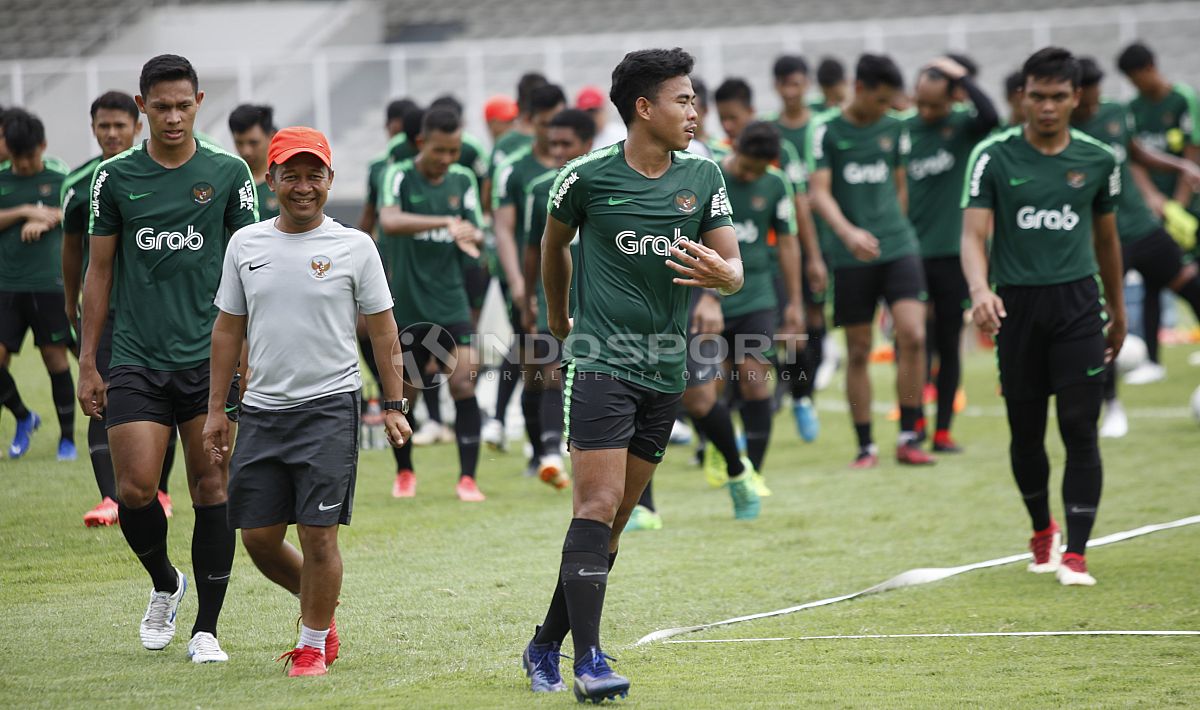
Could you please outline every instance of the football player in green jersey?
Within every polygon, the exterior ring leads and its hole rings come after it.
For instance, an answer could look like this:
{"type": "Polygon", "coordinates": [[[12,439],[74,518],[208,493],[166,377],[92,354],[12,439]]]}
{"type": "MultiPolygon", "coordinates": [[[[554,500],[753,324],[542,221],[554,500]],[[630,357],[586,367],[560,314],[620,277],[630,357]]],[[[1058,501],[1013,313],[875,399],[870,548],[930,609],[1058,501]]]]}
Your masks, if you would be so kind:
{"type": "Polygon", "coordinates": [[[236,152],[248,165],[256,182],[255,188],[259,207],[259,215],[261,219],[270,219],[279,215],[279,202],[267,181],[267,152],[270,141],[277,130],[273,118],[274,108],[268,105],[241,104],[233,110],[228,119],[228,125],[233,138],[236,152]]]}
{"type": "MultiPolygon", "coordinates": [[[[90,160],[69,174],[63,184],[63,232],[62,267],[67,316],[79,332],[79,300],[83,283],[82,276],[86,267],[87,235],[90,211],[90,190],[92,177],[98,164],[131,148],[143,129],[140,114],[132,96],[118,91],[109,91],[97,98],[91,106],[91,127],[102,154],[90,160]]],[[[104,420],[89,418],[88,440],[91,463],[102,501],[84,515],[84,522],[88,527],[114,525],[118,522],[117,491],[104,420]]],[[[168,491],[169,474],[173,468],[177,437],[172,427],[172,440],[168,443],[158,486],[160,503],[169,518],[172,505],[168,491]]],[[[111,307],[98,351],[97,368],[103,379],[108,380],[112,343],[112,311],[111,307]]]]}
{"type": "MultiPolygon", "coordinates": [[[[1200,276],[1196,265],[1164,229],[1162,222],[1148,207],[1141,191],[1130,176],[1132,166],[1138,164],[1153,170],[1179,173],[1195,185],[1200,184],[1200,167],[1190,161],[1144,145],[1133,137],[1133,119],[1125,105],[1101,99],[1100,83],[1105,75],[1096,61],[1088,57],[1081,57],[1080,101],[1071,118],[1073,127],[1110,146],[1120,163],[1123,189],[1117,203],[1117,229],[1122,245],[1122,263],[1125,270],[1137,270],[1142,277],[1148,297],[1143,303],[1145,341],[1152,362],[1157,362],[1160,299],[1156,297],[1165,287],[1176,292],[1190,304],[1200,317],[1200,276]]],[[[1111,363],[1106,378],[1105,406],[1100,432],[1101,438],[1121,438],[1129,431],[1127,417],[1117,397],[1116,368],[1111,363]]]]}
{"type": "Polygon", "coordinates": [[[1018,70],[1007,75],[1004,81],[1006,102],[1009,108],[1009,115],[1004,127],[1011,127],[1025,124],[1024,89],[1024,74],[1018,70]]]}
{"type": "Polygon", "coordinates": [[[857,62],[855,96],[844,111],[823,113],[810,132],[809,168],[812,199],[815,211],[827,222],[838,237],[826,254],[834,273],[834,324],[845,327],[848,355],[847,396],[858,441],[858,453],[852,468],[869,468],[878,464],[878,454],[871,435],[871,387],[868,371],[874,317],[880,298],[888,304],[895,322],[897,362],[897,392],[901,415],[896,457],[901,464],[928,465],[934,460],[917,445],[925,372],[925,308],[926,286],[915,233],[906,216],[908,198],[905,168],[910,147],[908,134],[901,119],[888,113],[894,94],[903,88],[899,69],[890,58],[866,53],[857,62]]]}
{"type": "Polygon", "coordinates": [[[821,95],[821,99],[811,102],[809,106],[815,110],[822,111],[830,109],[839,109],[846,105],[849,92],[849,83],[846,77],[845,68],[841,61],[833,57],[824,57],[818,65],[816,76],[821,95]]]}
{"type": "Polygon", "coordinates": [[[1108,146],[1070,127],[1071,113],[1079,103],[1080,64],[1067,50],[1048,46],[1031,56],[1024,65],[1027,124],[995,135],[976,146],[969,162],[963,197],[964,216],[962,262],[973,302],[972,319],[985,333],[995,334],[1000,378],[1011,433],[1010,456],[1015,479],[1033,525],[1031,572],[1055,572],[1063,585],[1093,585],[1084,556],[1100,498],[1103,471],[1096,429],[1104,390],[1105,364],[1118,354],[1126,332],[1120,247],[1114,210],[1121,190],[1120,165],[1108,146]],[[1067,525],[1067,554],[1060,556],[1061,530],[1051,517],[1048,486],[1051,467],[1044,447],[1049,397],[1055,396],[1059,430],[1067,453],[1062,491],[1067,525]],[[990,264],[987,243],[991,237],[990,264]]]}
{"type": "MultiPolygon", "coordinates": [[[[476,355],[471,340],[473,330],[463,278],[463,260],[479,258],[483,237],[477,183],[473,172],[457,163],[461,150],[461,124],[457,115],[446,109],[433,109],[424,114],[416,158],[392,165],[384,177],[379,219],[385,238],[395,240],[391,273],[396,317],[405,351],[412,356],[404,371],[420,374],[431,361],[445,376],[456,408],[455,435],[458,446],[460,469],[455,492],[462,501],[477,502],[486,499],[475,483],[479,454],[481,418],[475,393],[476,355]]],[[[393,497],[407,498],[415,495],[416,482],[411,459],[412,439],[400,449],[402,456],[393,488],[393,497]]],[[[406,381],[406,396],[414,397],[419,379],[406,381]]]]}
{"type": "MultiPolygon", "coordinates": [[[[209,352],[215,309],[212,302],[220,277],[225,244],[231,232],[258,221],[254,180],[243,160],[195,137],[192,129],[204,96],[192,65],[184,57],[160,54],[143,65],[136,101],[150,128],[150,139],[98,165],[91,185],[90,257],[84,285],[79,400],[88,416],[105,418],[117,482],[120,526],[129,545],[153,580],[153,592],[139,631],[144,648],[162,650],[174,637],[176,613],[187,588],[187,578],[172,565],[167,553],[167,523],[156,490],[172,426],[177,426],[184,444],[189,487],[195,513],[191,555],[199,606],[187,652],[194,663],[227,661],[217,641],[216,629],[234,558],[235,538],[226,520],[228,464],[212,463],[203,451],[202,436],[209,389],[209,352]],[[110,380],[106,385],[98,370],[97,355],[112,293],[115,304],[110,380]]],[[[231,388],[226,409],[232,421],[238,415],[237,387],[231,388]]]]}
{"type": "MultiPolygon", "coordinates": [[[[497,254],[507,277],[503,282],[509,302],[510,320],[516,336],[500,367],[494,415],[483,425],[482,436],[484,443],[502,450],[506,447],[505,424],[508,405],[520,378],[526,355],[523,335],[532,332],[535,325],[532,312],[528,310],[529,302],[523,274],[524,248],[529,236],[525,233],[526,187],[530,181],[550,169],[559,167],[550,153],[549,121],[566,106],[566,96],[558,85],[548,84],[532,90],[530,98],[530,121],[534,130],[532,143],[512,153],[495,171],[491,207],[497,254]]],[[[527,469],[531,475],[544,464],[552,466],[554,462],[548,458],[559,453],[544,451],[541,442],[542,431],[540,417],[541,388],[539,382],[526,380],[521,399],[524,423],[532,453],[527,469]]],[[[562,481],[560,464],[547,481],[562,481]]]]}
{"type": "Polygon", "coordinates": [[[573,518],[566,535],[555,591],[546,618],[526,648],[523,661],[535,692],[565,690],[558,667],[559,647],[569,630],[573,635],[576,698],[598,702],[628,693],[629,681],[613,672],[600,646],[599,631],[607,580],[625,522],[664,453],[685,380],[685,338],[689,287],[713,288],[727,295],[742,288],[742,269],[724,182],[717,164],[684,151],[694,136],[696,117],[691,81],[692,57],[681,49],[631,51],[614,70],[610,96],[628,129],[628,139],[565,165],[551,189],[548,221],[542,241],[542,269],[550,331],[563,340],[568,367],[566,415],[575,481],[573,518]],[[568,308],[568,293],[574,267],[579,267],[574,318],[568,308]],[[579,230],[579,258],[572,259],[569,245],[579,230]]]}
{"type": "Polygon", "coordinates": [[[961,381],[961,336],[964,312],[971,304],[959,257],[962,231],[961,211],[953,208],[961,192],[967,161],[974,146],[996,128],[999,118],[991,101],[975,84],[966,67],[946,56],[925,67],[918,76],[915,91],[916,110],[904,118],[912,147],[907,166],[909,193],[909,218],[917,233],[929,295],[926,350],[930,362],[935,354],[938,361],[936,381],[937,415],[933,451],[948,453],[961,451],[950,435],[955,401],[961,381]],[[970,103],[958,102],[960,94],[970,103]]]}
{"type": "MultiPolygon", "coordinates": [[[[532,139],[531,111],[530,98],[533,90],[548,83],[547,79],[540,73],[528,72],[519,79],[517,87],[517,103],[519,112],[513,128],[495,140],[489,162],[490,169],[493,171],[506,160],[508,156],[516,150],[528,144],[532,139]]],[[[485,192],[485,204],[490,205],[490,192],[485,192]]]]}
{"type": "Polygon", "coordinates": [[[66,316],[61,269],[61,186],[67,175],[44,159],[46,142],[44,126],[39,118],[22,109],[13,108],[3,113],[3,130],[11,161],[0,170],[0,260],[5,265],[0,281],[0,402],[13,413],[16,423],[14,437],[7,454],[13,460],[28,453],[32,434],[40,425],[40,416],[25,407],[9,369],[10,356],[19,352],[29,330],[33,330],[34,340],[50,378],[53,398],[61,430],[58,452],[59,461],[75,460],[74,405],[68,398],[74,388],[67,353],[73,335],[66,316]]]}

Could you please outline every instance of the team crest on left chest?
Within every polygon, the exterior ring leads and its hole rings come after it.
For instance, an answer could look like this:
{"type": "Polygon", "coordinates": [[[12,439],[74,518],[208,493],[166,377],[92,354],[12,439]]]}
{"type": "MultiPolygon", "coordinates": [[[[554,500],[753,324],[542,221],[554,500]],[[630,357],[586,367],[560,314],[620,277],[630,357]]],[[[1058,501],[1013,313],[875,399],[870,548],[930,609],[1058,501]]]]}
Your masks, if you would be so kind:
{"type": "Polygon", "coordinates": [[[673,203],[676,210],[683,214],[691,214],[695,212],[698,206],[698,198],[695,193],[686,189],[678,191],[675,195],[673,203]]]}
{"type": "Polygon", "coordinates": [[[894,145],[893,139],[888,136],[883,136],[879,138],[878,143],[881,150],[885,152],[890,152],[894,145]]]}
{"type": "Polygon", "coordinates": [[[751,206],[756,211],[761,211],[765,209],[767,205],[767,199],[761,195],[754,195],[751,199],[751,206]]]}
{"type": "Polygon", "coordinates": [[[1086,182],[1086,176],[1085,172],[1072,170],[1066,173],[1066,181],[1069,186],[1076,189],[1082,188],[1086,182]]]}
{"type": "Polygon", "coordinates": [[[192,186],[192,197],[194,202],[199,205],[205,205],[212,201],[215,194],[215,189],[210,183],[202,182],[192,186]]]}
{"type": "Polygon", "coordinates": [[[447,198],[447,202],[450,208],[456,210],[460,208],[461,204],[461,197],[458,195],[451,195],[447,198]]]}

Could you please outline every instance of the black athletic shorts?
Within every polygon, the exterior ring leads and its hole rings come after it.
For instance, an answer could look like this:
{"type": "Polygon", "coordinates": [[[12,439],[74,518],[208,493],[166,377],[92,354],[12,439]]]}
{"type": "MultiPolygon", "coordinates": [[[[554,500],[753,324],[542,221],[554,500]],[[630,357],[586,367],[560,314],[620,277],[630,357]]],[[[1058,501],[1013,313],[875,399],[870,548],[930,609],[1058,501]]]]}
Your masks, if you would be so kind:
{"type": "Polygon", "coordinates": [[[969,287],[962,269],[960,256],[947,256],[923,259],[923,264],[929,302],[933,307],[933,316],[940,318],[956,318],[961,321],[963,312],[970,309],[971,305],[969,287]]]}
{"type": "Polygon", "coordinates": [[[1103,331],[1106,321],[1097,279],[1090,276],[1076,281],[1050,286],[1005,286],[997,289],[1007,314],[996,337],[997,355],[1003,397],[1016,401],[1046,398],[1066,387],[1092,381],[1103,384],[1105,365],[1104,358],[1106,345],[1103,331]]]}
{"type": "Polygon", "coordinates": [[[468,260],[462,269],[463,280],[468,299],[469,307],[474,310],[478,310],[482,308],[490,283],[491,277],[485,265],[475,260],[468,260]]]}
{"type": "MultiPolygon", "coordinates": [[[[403,353],[404,375],[408,380],[412,373],[423,372],[430,359],[434,358],[441,368],[446,368],[455,349],[470,345],[474,329],[470,323],[460,323],[443,326],[427,323],[419,323],[403,327],[400,332],[399,339],[403,353]]],[[[420,378],[413,380],[420,387],[420,378]]]]}
{"type": "MultiPolygon", "coordinates": [[[[210,383],[210,363],[206,362],[186,370],[172,371],[156,370],[134,365],[116,365],[109,370],[106,408],[104,418],[106,428],[137,421],[151,421],[170,427],[207,414],[210,383]]],[[[239,375],[235,373],[226,398],[225,413],[231,421],[238,422],[240,407],[239,375]]]]}
{"type": "Polygon", "coordinates": [[[28,331],[32,328],[35,347],[54,346],[70,347],[74,341],[72,329],[65,312],[65,295],[61,292],[22,292],[0,291],[0,343],[11,353],[18,353],[28,331]]]}
{"type": "Polygon", "coordinates": [[[243,410],[231,463],[228,487],[228,519],[231,528],[256,528],[286,523],[316,526],[348,525],[351,518],[358,457],[359,402],[357,392],[330,395],[284,410],[270,410],[247,406],[243,410]]]}
{"type": "Polygon", "coordinates": [[[576,371],[573,363],[568,365],[564,393],[564,433],[570,445],[580,450],[624,449],[644,460],[657,464],[661,461],[666,450],[681,398],[681,393],[665,393],[633,384],[607,373],[576,371]]]}
{"type": "Polygon", "coordinates": [[[532,354],[533,363],[540,366],[560,364],[562,360],[562,343],[551,333],[547,330],[543,330],[534,335],[523,336],[526,342],[533,346],[525,351],[532,354]]]}
{"type": "Polygon", "coordinates": [[[719,334],[689,335],[687,358],[687,386],[692,387],[705,384],[721,376],[724,361],[731,360],[735,365],[750,358],[757,359],[762,362],[771,362],[775,354],[774,340],[777,314],[773,309],[764,309],[726,318],[723,331],[719,334]]]}
{"type": "Polygon", "coordinates": [[[874,319],[878,302],[882,298],[889,306],[901,300],[911,299],[923,301],[927,300],[927,288],[921,260],[917,255],[908,255],[890,262],[836,269],[834,281],[834,321],[836,326],[846,326],[870,324],[874,319]]]}
{"type": "Polygon", "coordinates": [[[1124,270],[1138,270],[1147,288],[1154,290],[1165,288],[1191,259],[1161,226],[1149,235],[1122,246],[1124,270]]]}

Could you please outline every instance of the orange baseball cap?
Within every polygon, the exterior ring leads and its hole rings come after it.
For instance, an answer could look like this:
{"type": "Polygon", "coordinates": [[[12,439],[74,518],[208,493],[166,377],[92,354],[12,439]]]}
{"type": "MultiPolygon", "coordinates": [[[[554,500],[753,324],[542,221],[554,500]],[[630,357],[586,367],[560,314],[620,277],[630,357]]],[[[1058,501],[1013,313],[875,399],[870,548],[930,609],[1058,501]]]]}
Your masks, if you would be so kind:
{"type": "Polygon", "coordinates": [[[511,98],[504,96],[494,96],[486,102],[484,109],[485,121],[492,121],[494,120],[503,122],[512,121],[517,118],[519,111],[517,104],[511,98]]]}
{"type": "Polygon", "coordinates": [[[312,153],[326,165],[332,169],[331,149],[328,141],[322,133],[312,128],[300,126],[281,128],[271,139],[268,150],[268,165],[285,163],[293,157],[302,153],[312,153]]]}
{"type": "Polygon", "coordinates": [[[576,99],[576,108],[582,110],[593,110],[603,108],[608,98],[600,88],[593,86],[585,86],[578,93],[576,99]]]}

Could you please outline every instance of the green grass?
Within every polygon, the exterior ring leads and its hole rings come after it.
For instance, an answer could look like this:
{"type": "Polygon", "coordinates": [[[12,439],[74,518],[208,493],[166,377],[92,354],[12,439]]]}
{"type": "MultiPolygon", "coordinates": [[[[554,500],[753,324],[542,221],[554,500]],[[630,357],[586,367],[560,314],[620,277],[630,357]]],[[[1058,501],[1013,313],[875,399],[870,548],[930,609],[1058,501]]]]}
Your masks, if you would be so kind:
{"type": "MultiPolygon", "coordinates": [[[[181,611],[179,637],[162,653],[141,650],[137,630],[149,583],[116,529],[84,529],[80,515],[96,501],[87,459],[70,464],[54,462],[55,424],[48,420],[26,459],[0,464],[7,492],[0,517],[0,705],[155,707],[566,707],[571,696],[531,697],[516,661],[552,591],[563,533],[570,516],[569,496],[522,477],[520,454],[485,454],[480,481],[490,500],[477,507],[453,499],[454,448],[417,450],[421,484],[415,501],[390,499],[391,461],[388,452],[368,452],[361,462],[353,526],[341,531],[346,573],[339,618],[344,642],[342,658],[326,679],[288,680],[273,659],[295,642],[296,599],[267,583],[240,550],[220,630],[230,663],[196,668],[185,657],[186,636],[196,609],[191,595],[181,611]]],[[[665,529],[627,535],[609,591],[604,630],[606,647],[633,681],[630,707],[941,706],[1194,706],[1200,696],[1200,638],[1020,638],[794,641],[748,644],[630,646],[648,632],[765,611],[858,590],[909,568],[963,564],[1019,552],[1027,541],[1027,520],[1007,466],[1007,437],[990,356],[979,354],[968,359],[967,389],[978,416],[962,417],[955,430],[969,453],[924,470],[900,469],[888,461],[875,471],[850,473],[851,431],[845,413],[824,411],[821,442],[802,445],[787,414],[779,417],[766,471],[776,495],[764,501],[762,519],[735,523],[725,492],[708,490],[685,449],[672,448],[656,482],[665,529]]],[[[727,627],[683,638],[788,637],[829,634],[1107,629],[1200,629],[1199,528],[1184,528],[1097,549],[1088,557],[1099,586],[1067,589],[1014,565],[786,616],[727,627]]],[[[1200,374],[1185,363],[1191,347],[1166,349],[1170,382],[1122,391],[1133,417],[1130,437],[1103,445],[1107,480],[1096,535],[1200,513],[1198,425],[1186,413],[1187,399],[1200,374]]],[[[170,542],[175,562],[188,571],[192,516],[180,469],[172,481],[176,510],[170,542]]],[[[15,360],[14,371],[31,407],[52,415],[47,379],[32,350],[15,360]]],[[[892,369],[877,367],[877,395],[890,400],[892,369]]],[[[1048,438],[1058,484],[1063,454],[1054,432],[1048,438]]],[[[887,443],[895,427],[878,417],[877,438],[887,443]]],[[[0,424],[5,444],[13,429],[6,412],[0,424]]],[[[830,391],[824,402],[836,406],[841,394],[830,391]]]]}

